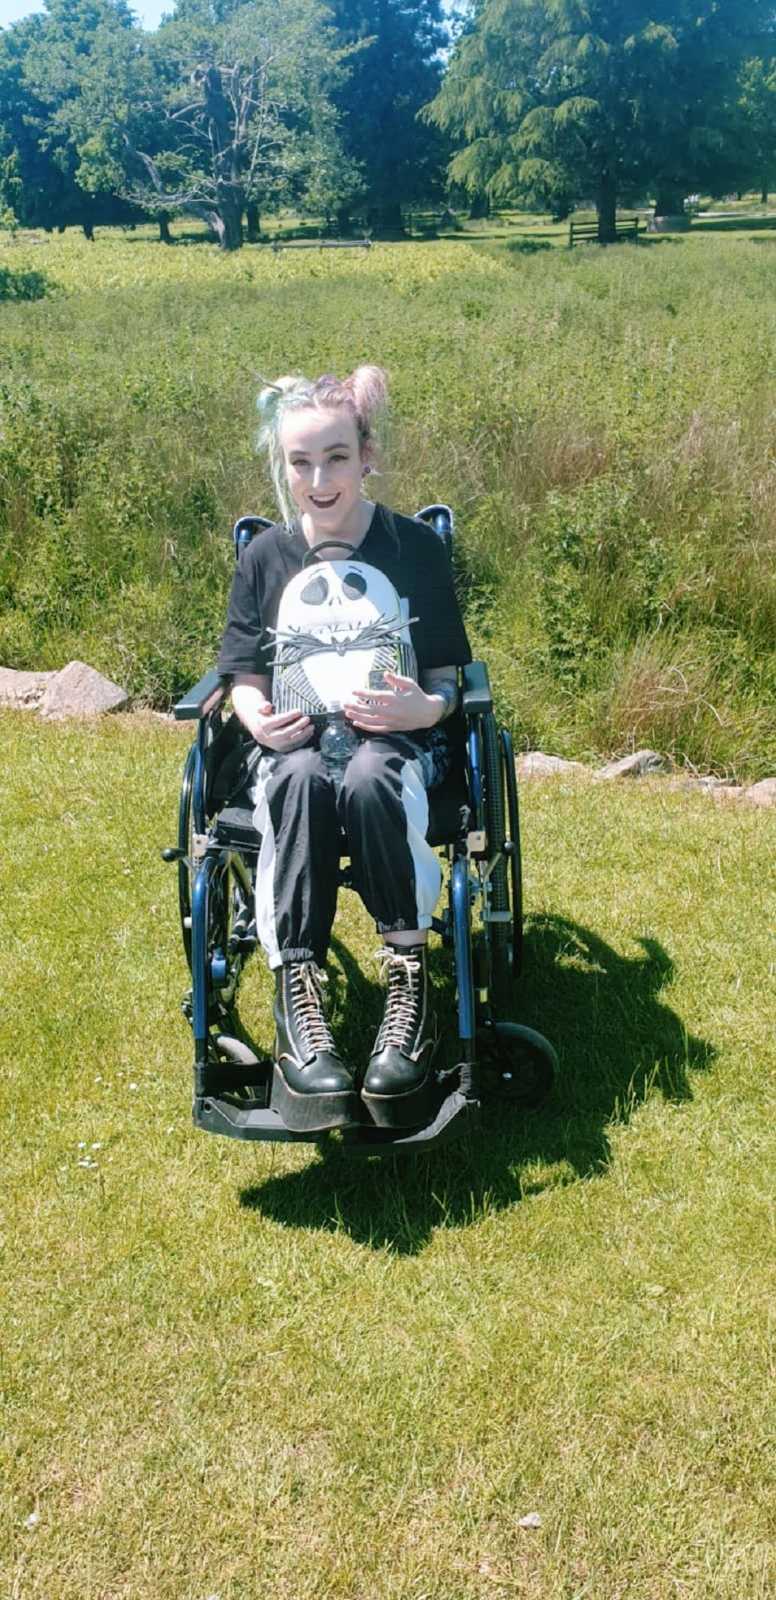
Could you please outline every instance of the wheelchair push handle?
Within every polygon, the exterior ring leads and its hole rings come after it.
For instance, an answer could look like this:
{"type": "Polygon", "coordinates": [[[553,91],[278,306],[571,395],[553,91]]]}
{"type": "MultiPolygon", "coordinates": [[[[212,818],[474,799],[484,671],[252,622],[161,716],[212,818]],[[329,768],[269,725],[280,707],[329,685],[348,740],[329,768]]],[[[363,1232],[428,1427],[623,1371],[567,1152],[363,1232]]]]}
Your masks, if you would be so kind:
{"type": "Polygon", "coordinates": [[[247,549],[256,534],[273,526],[272,519],[256,514],[246,514],[238,519],[234,525],[232,532],[236,560],[247,549]]]}
{"type": "Polygon", "coordinates": [[[452,559],[452,544],[454,529],[454,516],[451,508],[443,503],[434,503],[419,510],[415,515],[417,520],[424,522],[437,534],[444,544],[448,557],[452,559]]]}

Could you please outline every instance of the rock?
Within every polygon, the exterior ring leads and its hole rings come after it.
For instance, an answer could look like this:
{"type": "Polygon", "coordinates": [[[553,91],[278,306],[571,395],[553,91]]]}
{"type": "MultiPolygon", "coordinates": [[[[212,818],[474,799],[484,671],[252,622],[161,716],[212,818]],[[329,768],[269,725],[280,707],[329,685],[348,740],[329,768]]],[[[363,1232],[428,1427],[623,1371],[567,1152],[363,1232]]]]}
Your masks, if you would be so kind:
{"type": "Polygon", "coordinates": [[[768,807],[776,805],[776,777],[768,777],[748,787],[744,792],[745,798],[757,806],[768,807]]]}
{"type": "Polygon", "coordinates": [[[539,751],[530,751],[520,755],[515,763],[519,778],[545,777],[563,774],[580,773],[587,773],[588,769],[581,763],[549,755],[539,751]]]}
{"type": "Polygon", "coordinates": [[[126,691],[86,664],[76,661],[72,661],[52,677],[41,700],[39,708],[41,716],[54,719],[72,716],[97,715],[115,710],[126,704],[128,697],[126,691]]]}
{"type": "Polygon", "coordinates": [[[48,684],[57,674],[52,671],[25,671],[6,668],[0,668],[0,705],[16,709],[35,709],[39,703],[48,684]]]}
{"type": "Polygon", "coordinates": [[[667,766],[665,759],[659,753],[644,749],[607,764],[592,774],[598,780],[610,780],[629,777],[639,777],[665,771],[667,766]]]}
{"type": "Polygon", "coordinates": [[[744,797],[745,791],[739,786],[729,785],[723,783],[712,786],[708,791],[712,794],[715,800],[732,801],[738,801],[744,797]]]}

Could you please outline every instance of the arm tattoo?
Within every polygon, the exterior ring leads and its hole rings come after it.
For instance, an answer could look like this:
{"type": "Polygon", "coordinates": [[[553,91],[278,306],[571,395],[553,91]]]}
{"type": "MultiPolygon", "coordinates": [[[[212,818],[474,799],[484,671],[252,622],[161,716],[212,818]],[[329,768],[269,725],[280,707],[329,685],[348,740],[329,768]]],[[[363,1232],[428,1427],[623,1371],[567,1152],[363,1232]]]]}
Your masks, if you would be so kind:
{"type": "Polygon", "coordinates": [[[458,700],[458,691],[456,683],[450,680],[442,680],[431,684],[427,692],[431,695],[441,698],[444,703],[444,708],[440,722],[445,720],[455,708],[458,700]]]}

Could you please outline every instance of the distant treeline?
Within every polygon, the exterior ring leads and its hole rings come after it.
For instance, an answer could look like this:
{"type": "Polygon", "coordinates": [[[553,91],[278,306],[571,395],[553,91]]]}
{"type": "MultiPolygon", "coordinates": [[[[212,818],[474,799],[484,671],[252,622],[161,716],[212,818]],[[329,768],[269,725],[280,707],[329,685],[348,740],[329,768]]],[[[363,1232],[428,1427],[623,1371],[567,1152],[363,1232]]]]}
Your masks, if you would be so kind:
{"type": "Polygon", "coordinates": [[[327,217],[338,232],[357,224],[381,233],[401,230],[403,210],[452,196],[481,214],[493,203],[519,202],[565,215],[579,197],[594,200],[602,243],[613,237],[616,207],[649,197],[659,212],[674,214],[692,191],[719,193],[756,185],[766,198],[776,164],[776,10],[771,0],[464,0],[445,17],[441,0],[182,0],[153,35],[141,31],[126,0],[45,0],[45,9],[0,33],[0,218],[5,224],[60,229],[157,217],[164,238],[173,215],[202,217],[226,250],[259,236],[262,213],[286,205],[327,217]]]}

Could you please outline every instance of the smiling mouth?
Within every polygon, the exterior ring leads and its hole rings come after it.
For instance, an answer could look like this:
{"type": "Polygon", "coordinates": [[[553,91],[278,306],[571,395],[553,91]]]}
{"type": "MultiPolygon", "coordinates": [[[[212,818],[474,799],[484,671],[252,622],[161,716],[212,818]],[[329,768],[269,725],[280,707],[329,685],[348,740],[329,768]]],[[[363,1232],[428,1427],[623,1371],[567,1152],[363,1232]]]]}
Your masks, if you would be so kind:
{"type": "Polygon", "coordinates": [[[311,503],[318,509],[328,509],[334,506],[339,497],[339,491],[332,496],[324,497],[309,496],[311,503]]]}

